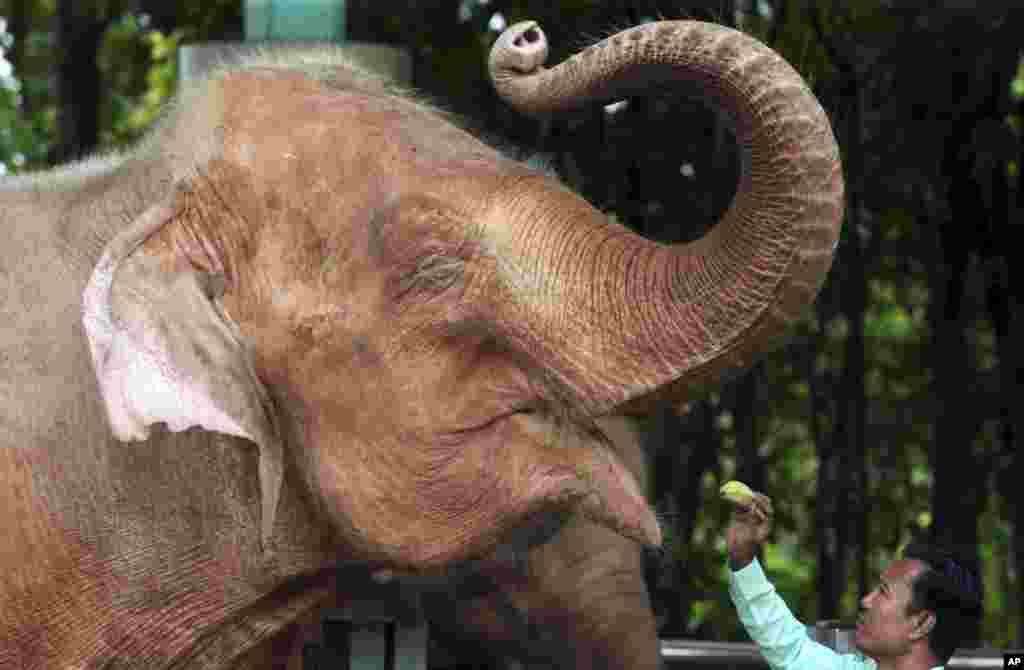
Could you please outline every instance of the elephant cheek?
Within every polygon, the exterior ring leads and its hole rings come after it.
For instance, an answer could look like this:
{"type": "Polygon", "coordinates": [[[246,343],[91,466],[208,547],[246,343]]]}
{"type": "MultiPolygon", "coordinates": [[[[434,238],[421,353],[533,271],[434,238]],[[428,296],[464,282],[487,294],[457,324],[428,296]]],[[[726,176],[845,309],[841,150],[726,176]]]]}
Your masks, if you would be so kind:
{"type": "Polygon", "coordinates": [[[318,470],[321,489],[332,517],[357,554],[397,571],[428,572],[454,562],[484,557],[498,545],[524,537],[566,511],[575,510],[625,536],[647,545],[660,545],[660,529],[634,477],[611,451],[584,438],[563,434],[554,442],[548,421],[534,416],[515,414],[473,433],[404,440],[322,451],[318,470]]]}
{"type": "Polygon", "coordinates": [[[385,569],[414,574],[440,570],[450,563],[483,557],[513,531],[554,508],[562,509],[583,497],[585,490],[576,470],[563,464],[540,464],[526,460],[513,449],[502,449],[497,439],[487,447],[480,445],[427,445],[408,443],[363,451],[354,458],[319,458],[315,468],[317,485],[330,517],[352,553],[385,569]]]}

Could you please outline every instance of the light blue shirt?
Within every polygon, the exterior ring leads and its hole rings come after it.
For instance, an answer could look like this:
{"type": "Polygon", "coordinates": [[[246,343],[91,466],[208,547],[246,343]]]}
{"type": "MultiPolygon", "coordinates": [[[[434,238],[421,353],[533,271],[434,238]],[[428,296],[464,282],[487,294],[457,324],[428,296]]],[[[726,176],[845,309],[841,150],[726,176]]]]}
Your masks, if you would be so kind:
{"type": "MultiPolygon", "coordinates": [[[[769,665],[776,670],[874,670],[878,667],[875,661],[858,653],[840,654],[810,638],[807,633],[805,625],[797,620],[766,577],[756,557],[750,564],[735,572],[729,569],[729,593],[735,605],[741,622],[769,665]]],[[[943,670],[941,665],[931,670],[943,670]]]]}

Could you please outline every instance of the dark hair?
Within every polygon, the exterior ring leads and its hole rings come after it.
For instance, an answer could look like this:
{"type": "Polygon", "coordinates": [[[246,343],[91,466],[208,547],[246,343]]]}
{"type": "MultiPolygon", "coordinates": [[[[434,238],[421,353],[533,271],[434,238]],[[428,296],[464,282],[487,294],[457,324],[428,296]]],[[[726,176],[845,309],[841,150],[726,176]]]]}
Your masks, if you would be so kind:
{"type": "Polygon", "coordinates": [[[917,560],[926,565],[911,583],[912,595],[907,611],[909,615],[926,609],[934,613],[936,621],[928,637],[929,647],[940,663],[945,665],[956,649],[975,628],[977,622],[981,620],[983,611],[982,591],[980,579],[973,560],[966,557],[963,552],[951,546],[919,541],[913,541],[901,552],[904,558],[917,560]]]}

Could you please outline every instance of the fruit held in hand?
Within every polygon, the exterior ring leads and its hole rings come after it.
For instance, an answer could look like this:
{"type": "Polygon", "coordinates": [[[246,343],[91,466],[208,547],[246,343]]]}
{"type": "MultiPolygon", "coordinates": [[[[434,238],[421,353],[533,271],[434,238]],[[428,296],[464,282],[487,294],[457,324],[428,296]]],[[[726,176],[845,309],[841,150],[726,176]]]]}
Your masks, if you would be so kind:
{"type": "Polygon", "coordinates": [[[753,501],[754,493],[746,484],[736,480],[730,480],[720,487],[720,495],[725,499],[739,505],[748,505],[753,501]]]}

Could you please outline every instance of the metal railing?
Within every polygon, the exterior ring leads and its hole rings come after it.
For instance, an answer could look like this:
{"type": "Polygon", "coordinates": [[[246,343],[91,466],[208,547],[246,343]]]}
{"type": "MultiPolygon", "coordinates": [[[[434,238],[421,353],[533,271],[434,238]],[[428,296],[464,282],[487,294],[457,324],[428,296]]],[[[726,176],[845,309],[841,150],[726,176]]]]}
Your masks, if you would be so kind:
{"type": "MultiPolygon", "coordinates": [[[[745,643],[712,642],[682,639],[662,639],[661,651],[666,667],[695,669],[706,668],[765,669],[769,667],[755,644],[745,643]]],[[[1002,669],[1005,650],[984,649],[966,649],[958,651],[946,666],[946,670],[989,669],[1002,669]]]]}
{"type": "MultiPolygon", "coordinates": [[[[324,644],[308,644],[304,654],[304,670],[318,670],[330,668],[347,668],[351,670],[427,670],[428,628],[416,590],[406,590],[394,583],[386,585],[369,585],[363,590],[356,590],[347,606],[324,619],[324,644]]],[[[666,668],[709,669],[765,669],[769,667],[756,645],[750,643],[716,642],[685,639],[661,639],[661,655],[666,668]]],[[[1004,649],[964,649],[955,654],[946,666],[947,670],[1002,669],[1004,649]]],[[[807,627],[810,637],[840,652],[852,651],[852,630],[828,621],[807,627]]]]}
{"type": "MultiPolygon", "coordinates": [[[[304,670],[317,670],[347,666],[351,670],[427,670],[427,638],[425,626],[411,629],[393,625],[391,621],[376,619],[357,622],[351,632],[351,642],[336,650],[308,648],[304,670]]],[[[745,643],[715,642],[684,639],[662,639],[661,653],[665,668],[685,668],[689,670],[722,669],[743,670],[764,670],[770,668],[755,644],[745,643]]],[[[945,667],[950,670],[1002,669],[1005,650],[989,649],[965,649],[956,653],[945,667]]]]}

